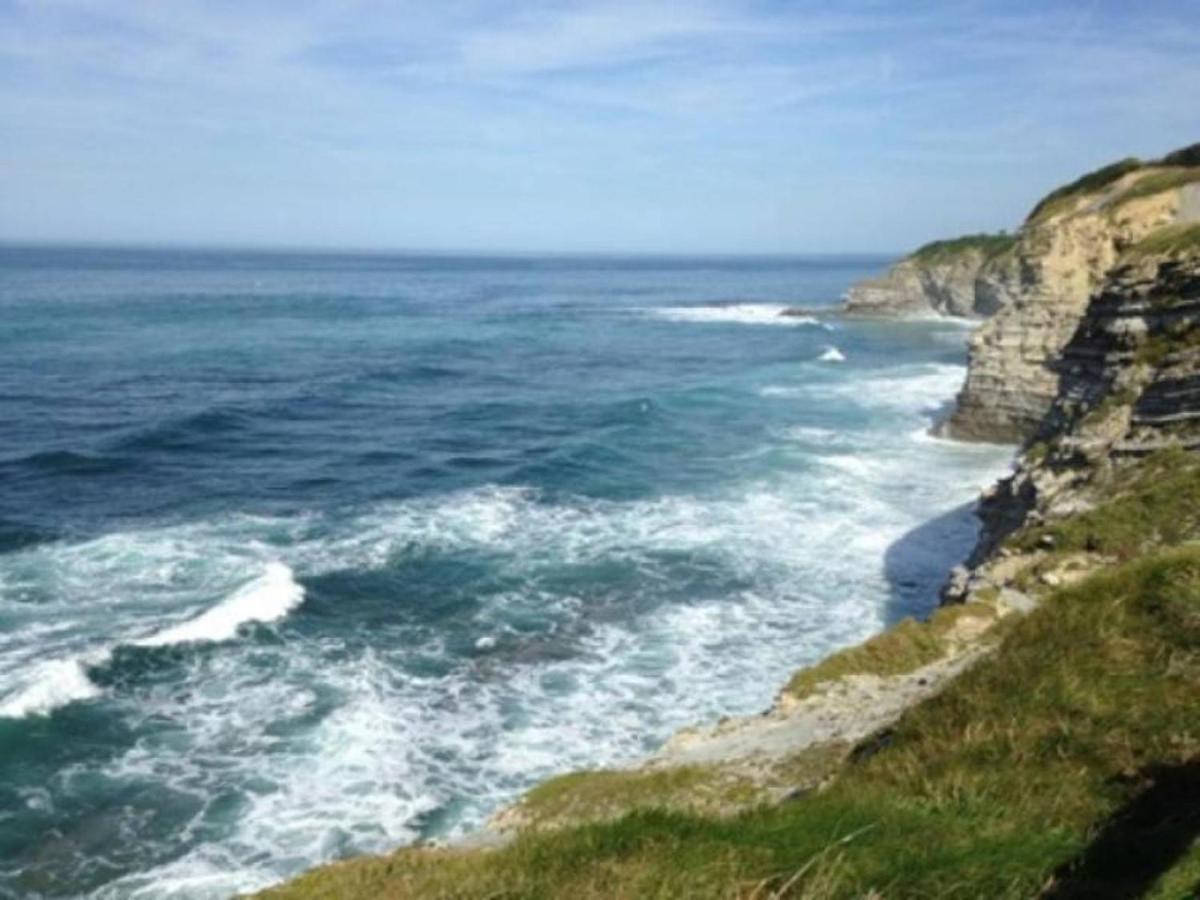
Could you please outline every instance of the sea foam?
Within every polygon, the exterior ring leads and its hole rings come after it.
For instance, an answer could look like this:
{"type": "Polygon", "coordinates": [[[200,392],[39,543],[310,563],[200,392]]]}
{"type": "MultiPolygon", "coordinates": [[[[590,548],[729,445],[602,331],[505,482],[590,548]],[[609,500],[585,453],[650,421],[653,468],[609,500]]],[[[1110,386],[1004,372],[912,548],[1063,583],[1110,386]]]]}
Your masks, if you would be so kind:
{"type": "Polygon", "coordinates": [[[28,674],[24,684],[20,686],[0,703],[0,718],[20,718],[31,715],[44,715],[71,702],[97,697],[102,692],[88,677],[83,662],[78,659],[56,659],[37,664],[28,674]]]}
{"type": "MultiPolygon", "coordinates": [[[[260,576],[245,584],[209,610],[189,620],[139,638],[128,635],[115,635],[111,643],[83,650],[61,647],[65,655],[41,661],[5,659],[18,685],[0,700],[0,718],[20,718],[31,715],[46,715],[69,703],[96,698],[104,692],[89,677],[87,670],[109,664],[116,646],[159,647],[183,643],[227,641],[235,637],[239,626],[251,622],[272,622],[280,619],[302,602],[305,591],[294,579],[293,571],[282,562],[270,561],[260,576]]],[[[118,628],[136,629],[139,617],[123,615],[114,608],[109,617],[118,628]]],[[[56,652],[51,640],[49,653],[56,652]]],[[[162,544],[174,543],[169,537],[162,544]]]]}
{"type": "Polygon", "coordinates": [[[813,326],[821,324],[816,317],[808,315],[785,315],[788,306],[777,304],[743,303],[719,305],[662,307],[645,310],[652,316],[676,322],[707,323],[726,323],[756,325],[794,326],[813,326]]]}
{"type": "Polygon", "coordinates": [[[292,569],[280,562],[270,562],[263,575],[243,587],[217,605],[193,619],[131,642],[134,646],[153,647],[200,641],[224,641],[235,637],[239,626],[252,622],[273,622],[283,617],[304,600],[304,589],[295,581],[292,569]]]}
{"type": "MultiPolygon", "coordinates": [[[[224,896],[265,886],[304,866],[353,852],[380,852],[429,834],[430,820],[452,835],[469,829],[540,778],[569,769],[624,764],[684,725],[762,708],[793,668],[876,630],[888,621],[886,552],[930,515],[968,501],[993,473],[991,460],[901,441],[880,456],[879,445],[920,425],[930,402],[952,396],[962,368],[921,365],[879,370],[861,387],[801,381],[780,386],[800,418],[770,436],[769,446],[810,442],[817,465],[735,478],[707,489],[614,500],[496,483],[364,505],[343,514],[312,513],[281,517],[230,516],[112,536],[82,546],[38,548],[19,554],[51,579],[58,610],[74,616],[85,596],[105,597],[116,644],[148,647],[230,639],[245,621],[279,621],[304,598],[298,579],[378,574],[388,613],[364,606],[387,635],[370,641],[297,631],[284,642],[242,641],[188,657],[172,679],[112,687],[108,697],[127,723],[171,723],[172,741],[140,741],[90,771],[118,779],[152,778],[179,793],[238,798],[237,815],[218,838],[181,849],[166,846],[157,864],[109,883],[97,896],[224,896]],[[402,604],[421,564],[444,568],[486,560],[495,581],[472,583],[470,604],[431,627],[402,604]],[[886,406],[866,429],[814,424],[810,409],[886,406]],[[616,589],[587,580],[591,570],[623,578],[616,589]],[[694,578],[679,581],[683,558],[694,578]]],[[[75,657],[54,679],[88,697],[98,692],[75,657]]],[[[965,511],[941,553],[968,548],[974,525],[965,511]]],[[[939,555],[915,576],[930,582],[941,574],[939,555]]],[[[210,827],[200,811],[183,829],[210,827]]],[[[346,607],[337,615],[353,622],[363,611],[346,607]]],[[[60,701],[46,690],[40,709],[60,701]]]]}

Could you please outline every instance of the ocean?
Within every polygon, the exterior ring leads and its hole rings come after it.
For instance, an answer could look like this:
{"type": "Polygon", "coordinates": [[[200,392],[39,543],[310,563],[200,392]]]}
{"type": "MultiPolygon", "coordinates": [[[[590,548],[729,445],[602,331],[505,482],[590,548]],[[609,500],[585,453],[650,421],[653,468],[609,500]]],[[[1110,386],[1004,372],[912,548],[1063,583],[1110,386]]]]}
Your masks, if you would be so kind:
{"type": "Polygon", "coordinates": [[[962,384],[968,324],[950,320],[852,321],[834,312],[843,290],[887,265],[878,257],[721,258],[497,257],[0,247],[0,896],[229,897],[341,856],[464,834],[537,781],[560,771],[635,761],[682,726],[764,709],[793,670],[935,604],[938,584],[976,537],[970,502],[1010,464],[1011,448],[937,441],[926,433],[962,384]],[[779,317],[792,304],[811,314],[779,317]]]}

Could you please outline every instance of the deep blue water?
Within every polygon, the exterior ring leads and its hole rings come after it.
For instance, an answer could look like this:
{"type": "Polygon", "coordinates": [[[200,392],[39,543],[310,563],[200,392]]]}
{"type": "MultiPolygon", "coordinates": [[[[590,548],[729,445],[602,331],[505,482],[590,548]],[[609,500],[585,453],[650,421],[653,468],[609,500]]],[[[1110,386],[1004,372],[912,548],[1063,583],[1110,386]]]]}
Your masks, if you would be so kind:
{"type": "Polygon", "coordinates": [[[887,263],[873,258],[717,259],[481,258],[5,248],[0,261],[0,896],[229,896],[338,856],[463,832],[540,777],[566,769],[635,759],[686,723],[763,708],[792,669],[933,603],[937,581],[970,544],[975,526],[964,505],[1005,466],[1007,450],[932,441],[923,432],[961,383],[965,330],[958,322],[851,322],[828,312],[784,320],[782,305],[831,307],[848,285],[887,263]]]}

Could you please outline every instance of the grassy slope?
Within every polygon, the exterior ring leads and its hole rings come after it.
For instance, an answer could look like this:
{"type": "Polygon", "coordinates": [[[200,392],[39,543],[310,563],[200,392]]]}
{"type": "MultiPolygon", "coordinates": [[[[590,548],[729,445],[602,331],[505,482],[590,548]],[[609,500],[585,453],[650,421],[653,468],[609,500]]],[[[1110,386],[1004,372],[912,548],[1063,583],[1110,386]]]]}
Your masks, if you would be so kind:
{"type": "Polygon", "coordinates": [[[1200,181],[1200,168],[1166,168],[1138,179],[1131,187],[1113,200],[1112,208],[1116,209],[1129,202],[1200,181]]]}
{"type": "Polygon", "coordinates": [[[1064,549],[1079,542],[1130,560],[1050,596],[1039,610],[1021,621],[1006,620],[1000,649],[937,697],[908,712],[890,735],[848,765],[830,787],[796,802],[724,819],[645,809],[613,822],[526,835],[505,849],[490,851],[401,851],[389,857],[360,859],[320,869],[270,893],[271,897],[723,897],[736,896],[861,897],[876,891],[887,897],[1032,897],[1058,877],[1079,890],[1054,896],[1094,896],[1159,880],[1153,897],[1185,897],[1200,888],[1200,851],[1186,849],[1186,837],[1200,832],[1199,801],[1153,820],[1144,832],[1115,830],[1099,842],[1094,858],[1080,858],[1108,818],[1126,806],[1135,813],[1152,798],[1188,797],[1187,784],[1200,784],[1200,547],[1195,544],[1197,459],[1169,455],[1150,461],[1132,479],[1113,482],[1107,504],[1054,532],[1064,549]],[[1163,542],[1194,542],[1161,550],[1163,542]]]}

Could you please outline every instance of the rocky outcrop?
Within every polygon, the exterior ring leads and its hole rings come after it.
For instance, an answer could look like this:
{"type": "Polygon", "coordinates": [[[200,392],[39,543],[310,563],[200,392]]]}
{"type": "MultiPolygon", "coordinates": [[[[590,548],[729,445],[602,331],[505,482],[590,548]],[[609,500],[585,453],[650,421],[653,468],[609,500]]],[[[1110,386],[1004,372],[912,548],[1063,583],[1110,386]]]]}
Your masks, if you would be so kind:
{"type": "Polygon", "coordinates": [[[946,436],[967,440],[1018,442],[1031,436],[1057,396],[1060,374],[1057,364],[1091,297],[1125,250],[1164,226],[1200,220],[1200,144],[1147,164],[1131,158],[1095,171],[1051,193],[1036,205],[1028,220],[1013,237],[980,235],[927,245],[891,268],[884,276],[861,283],[848,292],[845,303],[847,313],[900,314],[927,313],[991,317],[971,338],[968,356],[968,375],[952,416],[939,429],[946,436]]]}
{"type": "Polygon", "coordinates": [[[981,317],[991,315],[1005,305],[1013,288],[1015,271],[1006,252],[1013,240],[1001,235],[979,235],[953,241],[930,244],[897,263],[882,276],[859,283],[847,291],[844,308],[848,313],[867,315],[917,315],[931,313],[967,317],[981,317]]]}
{"type": "Polygon", "coordinates": [[[1175,222],[1193,220],[1200,211],[1192,208],[1200,199],[1200,182],[1131,199],[1124,198],[1156,170],[1138,170],[1117,180],[1098,195],[1090,195],[1078,205],[1030,222],[1022,231],[1012,253],[1020,272],[1017,290],[1008,292],[1009,301],[971,337],[968,354],[968,375],[954,412],[942,428],[945,435],[968,440],[1020,441],[1032,434],[1042,421],[1058,393],[1060,355],[1078,325],[1090,298],[1124,250],[1154,231],[1175,222]]]}
{"type": "Polygon", "coordinates": [[[1070,568],[1053,572],[1043,565],[1056,547],[1050,535],[1019,552],[1006,543],[1017,530],[1052,524],[1088,511],[1146,458],[1169,450],[1200,450],[1200,228],[1199,224],[1162,229],[1123,255],[1092,296],[1078,324],[1052,366],[1059,389],[1012,474],[986,494],[979,510],[985,527],[970,561],[954,573],[943,597],[950,602],[976,599],[980,592],[1021,592],[1020,575],[1041,566],[1039,577],[1055,583],[1107,562],[1085,543],[1078,554],[1065,558],[1070,568]]]}

